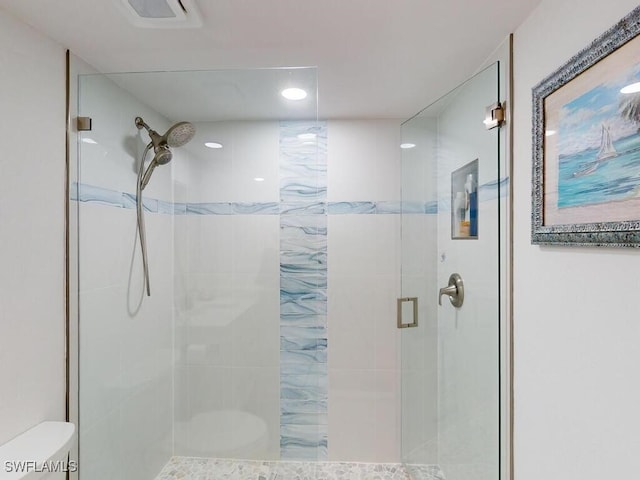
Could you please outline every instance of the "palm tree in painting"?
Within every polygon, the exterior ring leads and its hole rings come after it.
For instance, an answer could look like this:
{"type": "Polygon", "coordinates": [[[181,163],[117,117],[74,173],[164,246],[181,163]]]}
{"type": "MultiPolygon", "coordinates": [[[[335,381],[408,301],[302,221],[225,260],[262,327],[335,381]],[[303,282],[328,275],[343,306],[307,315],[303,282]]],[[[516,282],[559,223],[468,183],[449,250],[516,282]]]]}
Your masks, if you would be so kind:
{"type": "MultiPolygon", "coordinates": [[[[624,95],[619,104],[620,115],[625,119],[630,121],[640,126],[640,93],[633,93],[624,95]]],[[[640,133],[640,128],[638,128],[638,133],[640,133]]]]}

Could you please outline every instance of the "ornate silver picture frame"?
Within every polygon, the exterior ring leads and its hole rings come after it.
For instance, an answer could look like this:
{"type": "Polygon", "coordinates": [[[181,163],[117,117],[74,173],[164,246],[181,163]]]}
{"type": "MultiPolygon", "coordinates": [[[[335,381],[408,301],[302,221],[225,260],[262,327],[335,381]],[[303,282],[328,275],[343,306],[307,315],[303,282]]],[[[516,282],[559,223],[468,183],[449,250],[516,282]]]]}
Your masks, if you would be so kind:
{"type": "Polygon", "coordinates": [[[640,247],[640,61],[640,6],[533,88],[533,129],[532,244],[640,247]]]}

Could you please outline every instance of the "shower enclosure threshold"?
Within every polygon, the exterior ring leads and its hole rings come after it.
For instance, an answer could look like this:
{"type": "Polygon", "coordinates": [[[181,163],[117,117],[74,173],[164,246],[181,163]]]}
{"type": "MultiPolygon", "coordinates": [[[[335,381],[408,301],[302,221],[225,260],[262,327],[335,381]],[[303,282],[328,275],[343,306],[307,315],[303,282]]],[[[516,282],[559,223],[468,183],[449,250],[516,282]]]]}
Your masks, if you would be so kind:
{"type": "Polygon", "coordinates": [[[162,470],[155,480],[446,480],[440,469],[434,465],[407,465],[384,463],[319,462],[311,461],[264,461],[185,457],[173,457],[162,470]]]}

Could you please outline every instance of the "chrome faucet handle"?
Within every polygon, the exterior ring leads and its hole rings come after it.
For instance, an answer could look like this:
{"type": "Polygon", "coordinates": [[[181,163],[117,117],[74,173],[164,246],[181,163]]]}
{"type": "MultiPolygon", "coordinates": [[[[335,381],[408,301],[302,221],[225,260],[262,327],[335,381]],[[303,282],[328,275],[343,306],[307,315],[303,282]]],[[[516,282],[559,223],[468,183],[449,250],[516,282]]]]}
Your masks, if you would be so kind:
{"type": "Polygon", "coordinates": [[[450,302],[453,306],[457,308],[461,307],[464,301],[464,286],[463,281],[460,275],[456,273],[454,273],[449,277],[448,286],[444,287],[439,290],[439,294],[438,301],[439,305],[442,305],[442,296],[445,295],[449,297],[450,302]]]}
{"type": "Polygon", "coordinates": [[[458,294],[458,292],[457,288],[454,284],[453,286],[449,286],[441,288],[440,287],[439,294],[439,299],[438,301],[439,305],[442,305],[442,296],[445,295],[451,298],[456,298],[458,294]]]}

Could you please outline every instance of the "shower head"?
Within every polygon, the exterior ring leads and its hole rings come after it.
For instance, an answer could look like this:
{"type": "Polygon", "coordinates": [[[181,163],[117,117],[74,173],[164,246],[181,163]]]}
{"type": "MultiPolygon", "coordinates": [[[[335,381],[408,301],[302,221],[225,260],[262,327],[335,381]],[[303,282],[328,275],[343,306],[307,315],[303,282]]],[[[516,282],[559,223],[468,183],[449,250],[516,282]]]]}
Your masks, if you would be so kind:
{"type": "Polygon", "coordinates": [[[167,145],[171,147],[181,147],[190,141],[195,136],[195,127],[189,122],[179,122],[169,128],[169,129],[163,137],[166,141],[167,145]]]}
{"type": "Polygon", "coordinates": [[[155,150],[156,154],[159,154],[158,149],[168,146],[169,147],[181,147],[190,141],[195,134],[195,127],[189,122],[179,122],[170,127],[166,133],[162,136],[148,126],[141,117],[136,117],[135,122],[138,129],[145,128],[148,132],[155,150]]]}
{"type": "Polygon", "coordinates": [[[159,165],[164,165],[168,163],[172,160],[172,153],[168,145],[163,146],[155,149],[155,156],[153,161],[159,165]]]}
{"type": "MultiPolygon", "coordinates": [[[[155,155],[148,168],[140,178],[140,183],[141,189],[144,189],[148,183],[155,168],[159,165],[164,165],[168,163],[172,160],[172,154],[171,147],[181,147],[190,141],[195,134],[195,127],[189,122],[179,122],[170,127],[166,133],[162,136],[148,126],[141,117],[136,117],[135,124],[139,130],[145,127],[151,139],[151,143],[147,146],[147,151],[153,146],[155,155]]],[[[144,158],[141,166],[143,169],[144,158]]]]}

